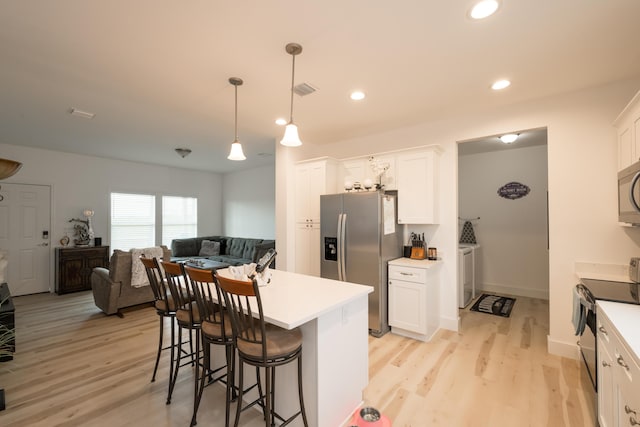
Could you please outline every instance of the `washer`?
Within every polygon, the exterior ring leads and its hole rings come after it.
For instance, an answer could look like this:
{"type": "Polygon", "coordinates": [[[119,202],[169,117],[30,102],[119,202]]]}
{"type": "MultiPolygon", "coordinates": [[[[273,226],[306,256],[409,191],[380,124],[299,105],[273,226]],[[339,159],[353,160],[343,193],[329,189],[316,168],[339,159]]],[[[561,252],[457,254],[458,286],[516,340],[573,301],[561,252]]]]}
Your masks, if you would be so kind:
{"type": "MultiPolygon", "coordinates": [[[[482,286],[482,275],[481,252],[481,246],[477,244],[459,244],[459,250],[471,250],[472,266],[470,272],[467,267],[466,273],[464,268],[460,266],[465,266],[463,258],[459,263],[459,285],[464,283],[465,279],[469,280],[470,278],[471,284],[467,283],[467,294],[466,298],[470,298],[470,300],[476,299],[476,290],[480,290],[482,286]],[[468,296],[470,291],[470,297],[468,296]]],[[[466,306],[470,301],[465,299],[464,287],[459,289],[459,304],[460,308],[466,306]]]]}
{"type": "Polygon", "coordinates": [[[458,251],[458,293],[459,307],[464,309],[474,297],[474,292],[473,288],[474,282],[473,250],[468,247],[460,247],[458,251]]]}

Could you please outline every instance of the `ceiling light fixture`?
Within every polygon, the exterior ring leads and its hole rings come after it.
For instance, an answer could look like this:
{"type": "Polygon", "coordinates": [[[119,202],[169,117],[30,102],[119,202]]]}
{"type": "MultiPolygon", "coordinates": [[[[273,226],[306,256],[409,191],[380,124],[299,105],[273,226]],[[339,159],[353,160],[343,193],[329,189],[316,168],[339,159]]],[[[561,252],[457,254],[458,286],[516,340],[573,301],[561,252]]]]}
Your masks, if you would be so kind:
{"type": "Polygon", "coordinates": [[[288,43],[285,48],[287,53],[291,55],[293,59],[292,64],[291,94],[290,111],[290,118],[285,130],[284,136],[280,142],[283,146],[294,147],[302,145],[302,143],[299,137],[297,127],[293,121],[293,101],[294,89],[295,67],[295,56],[302,52],[302,46],[296,43],[288,43]]]}
{"type": "Polygon", "coordinates": [[[286,125],[287,123],[286,119],[282,118],[279,118],[275,120],[275,122],[276,124],[282,126],[282,125],[286,125]]]}
{"type": "Polygon", "coordinates": [[[501,90],[506,88],[510,86],[511,84],[512,83],[508,80],[504,79],[503,80],[499,80],[493,83],[491,87],[494,90],[501,90]]]}
{"type": "Polygon", "coordinates": [[[495,0],[482,0],[474,5],[470,12],[470,16],[474,19],[483,19],[495,13],[499,7],[499,1],[495,0]]]}
{"type": "Polygon", "coordinates": [[[22,163],[12,160],[0,158],[0,179],[4,179],[8,178],[12,176],[19,171],[22,166],[22,163]]]}
{"type": "Polygon", "coordinates": [[[514,142],[518,139],[519,135],[520,134],[506,134],[499,137],[499,138],[502,142],[506,144],[510,144],[514,142]]]}
{"type": "Polygon", "coordinates": [[[230,77],[229,81],[235,88],[235,137],[234,141],[231,146],[230,154],[227,158],[230,160],[239,161],[245,160],[246,158],[243,152],[242,147],[240,143],[238,138],[237,123],[237,108],[238,104],[237,97],[237,90],[238,86],[243,84],[243,80],[235,77],[230,77]]]}
{"type": "Polygon", "coordinates": [[[363,100],[365,97],[366,96],[364,92],[360,91],[355,91],[351,93],[350,96],[351,99],[356,101],[363,100]]]}
{"type": "Polygon", "coordinates": [[[177,154],[184,158],[189,155],[192,151],[191,149],[187,148],[176,148],[175,150],[177,154]]]}

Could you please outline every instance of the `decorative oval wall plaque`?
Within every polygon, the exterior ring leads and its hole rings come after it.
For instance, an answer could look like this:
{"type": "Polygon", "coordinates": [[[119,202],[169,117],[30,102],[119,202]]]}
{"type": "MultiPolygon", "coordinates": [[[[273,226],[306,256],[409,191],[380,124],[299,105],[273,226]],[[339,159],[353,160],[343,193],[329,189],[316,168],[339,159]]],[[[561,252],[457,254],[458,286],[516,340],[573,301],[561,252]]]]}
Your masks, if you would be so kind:
{"type": "Polygon", "coordinates": [[[521,198],[525,196],[530,192],[530,188],[522,183],[514,182],[509,182],[503,186],[498,189],[497,194],[501,197],[508,199],[513,200],[521,198]]]}

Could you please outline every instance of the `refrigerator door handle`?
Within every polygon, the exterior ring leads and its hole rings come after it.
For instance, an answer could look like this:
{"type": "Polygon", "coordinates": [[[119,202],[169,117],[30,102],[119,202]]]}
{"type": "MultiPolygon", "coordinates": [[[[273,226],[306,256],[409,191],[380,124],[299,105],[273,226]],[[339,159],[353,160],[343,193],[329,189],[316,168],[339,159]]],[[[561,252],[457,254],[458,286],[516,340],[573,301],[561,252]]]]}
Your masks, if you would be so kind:
{"type": "Polygon", "coordinates": [[[342,213],[338,214],[337,235],[337,262],[338,276],[338,280],[342,280],[342,236],[341,232],[342,228],[342,213]]]}
{"type": "Polygon", "coordinates": [[[346,262],[346,236],[347,214],[343,212],[342,217],[342,227],[340,231],[340,244],[341,248],[340,249],[341,266],[342,272],[341,270],[342,281],[347,281],[346,262]]]}

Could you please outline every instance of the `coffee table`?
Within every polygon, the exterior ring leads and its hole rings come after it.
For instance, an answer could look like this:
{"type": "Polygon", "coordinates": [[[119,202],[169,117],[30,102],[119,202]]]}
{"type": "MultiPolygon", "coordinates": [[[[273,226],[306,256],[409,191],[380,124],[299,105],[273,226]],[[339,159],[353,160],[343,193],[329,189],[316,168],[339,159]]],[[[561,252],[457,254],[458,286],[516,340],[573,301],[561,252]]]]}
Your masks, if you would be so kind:
{"type": "Polygon", "coordinates": [[[230,264],[206,259],[196,259],[194,260],[187,260],[183,263],[189,267],[205,270],[217,270],[222,268],[226,268],[230,266],[230,264]]]}

